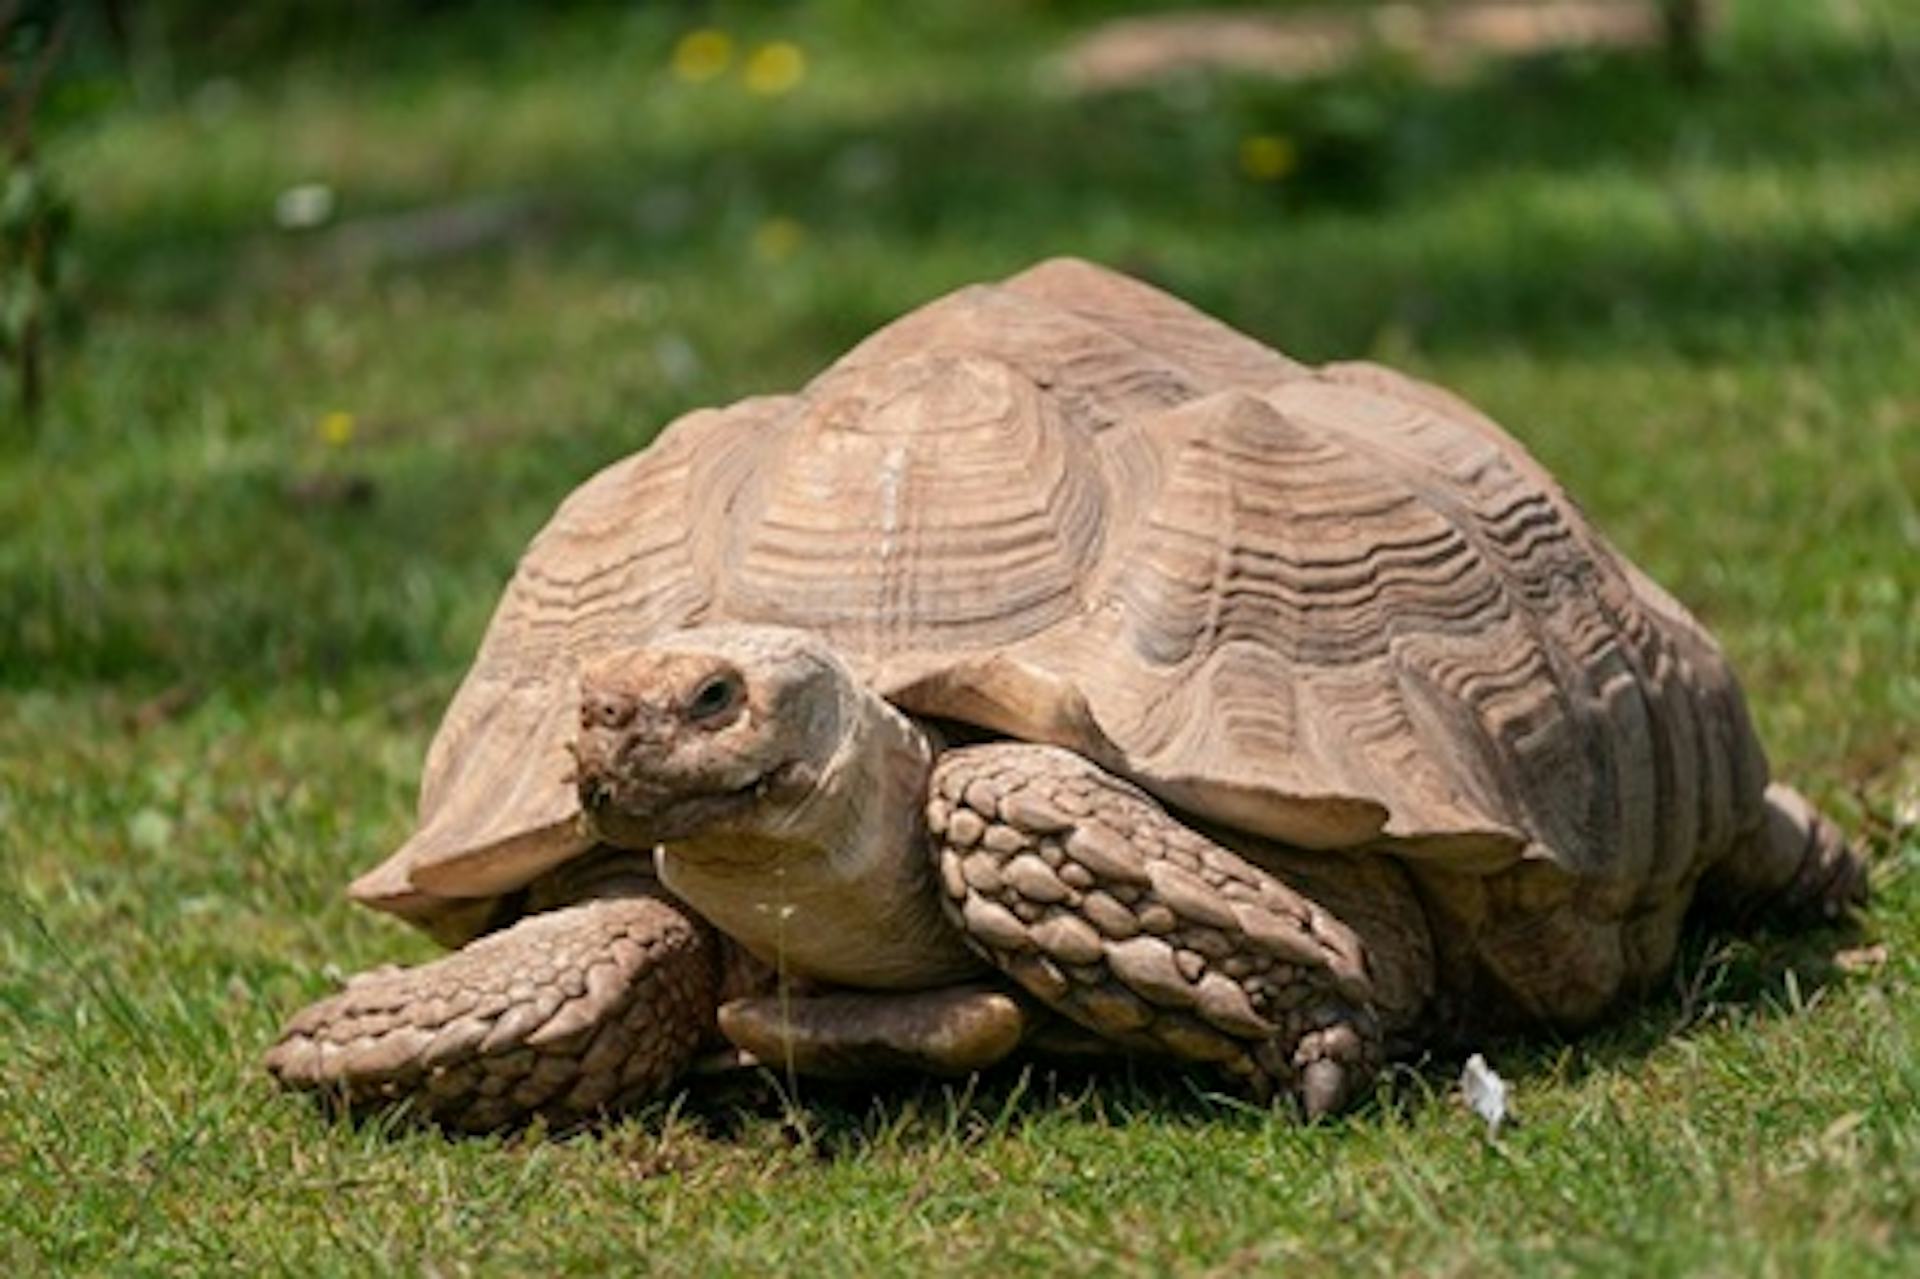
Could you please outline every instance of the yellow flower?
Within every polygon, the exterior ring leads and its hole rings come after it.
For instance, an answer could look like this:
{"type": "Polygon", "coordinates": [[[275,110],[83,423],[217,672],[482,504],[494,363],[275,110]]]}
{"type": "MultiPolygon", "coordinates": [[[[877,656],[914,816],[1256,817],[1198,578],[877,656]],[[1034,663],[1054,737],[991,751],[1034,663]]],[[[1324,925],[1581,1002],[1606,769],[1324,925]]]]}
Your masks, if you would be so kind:
{"type": "Polygon", "coordinates": [[[1284,136],[1262,134],[1244,137],[1240,142],[1238,152],[1239,167],[1245,175],[1257,181],[1266,182],[1278,181],[1294,171],[1298,163],[1298,153],[1295,144],[1284,136]]]}
{"type": "Polygon", "coordinates": [[[323,415],[318,422],[318,433],[326,444],[333,447],[343,447],[352,441],[356,423],[353,413],[341,410],[334,410],[323,415]]]}
{"type": "Polygon", "coordinates": [[[765,220],[756,229],[752,238],[753,252],[764,261],[777,262],[790,257],[799,247],[805,236],[804,227],[793,218],[776,216],[765,220]]]}
{"type": "Polygon", "coordinates": [[[806,73],[805,53],[795,44],[787,41],[775,41],[757,47],[747,59],[743,72],[746,85],[751,92],[764,96],[776,96],[790,91],[802,81],[806,73]]]}
{"type": "Polygon", "coordinates": [[[708,81],[724,73],[731,64],[734,52],[734,42],[726,32],[712,28],[703,28],[689,32],[676,43],[671,60],[672,73],[682,81],[693,83],[708,81]]]}

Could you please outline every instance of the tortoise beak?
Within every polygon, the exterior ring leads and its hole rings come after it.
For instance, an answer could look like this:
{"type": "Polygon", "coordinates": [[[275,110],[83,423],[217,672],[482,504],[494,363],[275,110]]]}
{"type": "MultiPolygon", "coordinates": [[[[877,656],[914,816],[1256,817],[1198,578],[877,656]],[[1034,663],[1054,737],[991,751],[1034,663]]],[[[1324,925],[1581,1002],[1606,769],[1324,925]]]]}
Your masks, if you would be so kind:
{"type": "Polygon", "coordinates": [[[666,787],[656,784],[659,760],[667,753],[667,736],[643,704],[591,691],[582,702],[580,736],[569,746],[574,760],[573,782],[585,828],[598,841],[626,848],[650,848],[660,837],[653,832],[653,818],[677,797],[666,787]]]}

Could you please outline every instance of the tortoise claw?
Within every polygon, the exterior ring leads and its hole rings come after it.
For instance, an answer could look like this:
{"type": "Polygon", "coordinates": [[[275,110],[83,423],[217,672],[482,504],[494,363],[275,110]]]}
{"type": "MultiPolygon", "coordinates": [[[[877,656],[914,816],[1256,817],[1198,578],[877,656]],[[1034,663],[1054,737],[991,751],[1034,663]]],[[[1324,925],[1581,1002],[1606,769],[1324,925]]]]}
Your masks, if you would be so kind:
{"type": "Polygon", "coordinates": [[[1311,1120],[1335,1113],[1346,1105],[1349,1093],[1348,1072],[1341,1064],[1328,1058],[1310,1062],[1300,1074],[1298,1095],[1305,1118],[1311,1120]]]}

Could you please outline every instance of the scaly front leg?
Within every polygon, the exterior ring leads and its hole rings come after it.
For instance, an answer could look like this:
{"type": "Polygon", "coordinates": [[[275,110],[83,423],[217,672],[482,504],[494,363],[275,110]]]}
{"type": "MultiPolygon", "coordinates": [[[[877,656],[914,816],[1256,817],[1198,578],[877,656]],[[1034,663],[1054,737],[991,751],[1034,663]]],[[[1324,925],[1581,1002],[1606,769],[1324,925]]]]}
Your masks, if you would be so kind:
{"type": "Polygon", "coordinates": [[[1073,753],[1046,746],[1000,743],[954,750],[936,764],[927,815],[950,913],[980,953],[1048,1005],[1106,1038],[1132,1049],[1217,1065],[1262,1097],[1282,1088],[1295,1094],[1309,1117],[1337,1110],[1369,1082],[1381,1063],[1381,1038],[1372,983],[1360,940],[1348,926],[1271,874],[1180,823],[1140,790],[1073,753]]]}
{"type": "Polygon", "coordinates": [[[723,982],[721,944],[709,926],[663,896],[613,894],[531,916],[429,964],[367,973],[292,1018],[264,1063],[283,1086],[339,1097],[354,1107],[406,1103],[416,1114],[453,1128],[484,1131],[543,1115],[555,1122],[571,1122],[659,1094],[675,1083],[712,1035],[723,982]]]}

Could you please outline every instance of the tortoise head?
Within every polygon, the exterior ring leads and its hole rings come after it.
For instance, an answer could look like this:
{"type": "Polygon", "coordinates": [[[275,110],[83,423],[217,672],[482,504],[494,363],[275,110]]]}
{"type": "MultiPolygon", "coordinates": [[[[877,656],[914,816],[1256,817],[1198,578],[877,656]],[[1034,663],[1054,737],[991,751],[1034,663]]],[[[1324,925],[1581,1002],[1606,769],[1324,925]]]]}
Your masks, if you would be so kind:
{"type": "Polygon", "coordinates": [[[942,918],[925,845],[923,804],[934,749],[922,729],[854,675],[824,637],[777,627],[713,626],[663,636],[583,670],[575,783],[590,835],[606,845],[658,850],[663,883],[751,952],[786,971],[844,984],[914,988],[976,972],[979,964],[942,918]]]}
{"type": "Polygon", "coordinates": [[[821,791],[849,749],[857,683],[826,642],[805,632],[773,627],[719,626],[669,634],[641,648],[603,657],[582,671],[579,733],[573,746],[579,802],[591,833],[602,842],[638,850],[691,837],[802,838],[823,833],[804,829],[821,791]]]}

